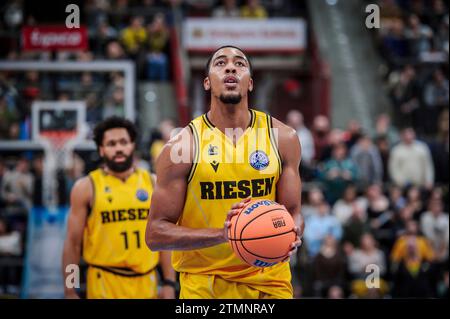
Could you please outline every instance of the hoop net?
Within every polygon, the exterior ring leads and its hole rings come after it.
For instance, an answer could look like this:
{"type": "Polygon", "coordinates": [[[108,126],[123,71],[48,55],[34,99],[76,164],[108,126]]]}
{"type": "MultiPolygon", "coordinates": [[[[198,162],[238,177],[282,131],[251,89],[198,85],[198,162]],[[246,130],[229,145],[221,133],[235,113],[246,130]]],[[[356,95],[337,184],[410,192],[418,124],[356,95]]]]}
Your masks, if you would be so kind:
{"type": "Polygon", "coordinates": [[[72,167],[73,153],[74,146],[77,141],[77,131],[73,130],[74,131],[40,131],[40,139],[41,143],[44,147],[44,152],[45,158],[44,162],[43,183],[43,197],[44,205],[50,208],[56,208],[58,205],[58,180],[57,175],[58,171],[70,169],[72,167]]]}

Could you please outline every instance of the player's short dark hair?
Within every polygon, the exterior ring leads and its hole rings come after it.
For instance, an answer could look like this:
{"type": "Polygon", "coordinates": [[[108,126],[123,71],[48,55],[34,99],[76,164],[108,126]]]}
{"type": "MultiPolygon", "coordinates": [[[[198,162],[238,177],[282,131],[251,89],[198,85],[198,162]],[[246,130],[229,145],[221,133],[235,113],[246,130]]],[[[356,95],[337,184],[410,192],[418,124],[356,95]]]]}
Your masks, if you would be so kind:
{"type": "Polygon", "coordinates": [[[93,138],[97,146],[97,148],[101,146],[103,141],[104,133],[108,130],[116,128],[122,128],[126,129],[129,135],[132,142],[135,142],[137,135],[137,130],[134,124],[130,120],[117,116],[113,116],[108,118],[97,124],[95,128],[93,133],[94,137],[93,138]]]}
{"type": "Polygon", "coordinates": [[[251,76],[252,74],[252,66],[249,58],[245,52],[240,48],[232,45],[225,45],[218,48],[213,52],[212,53],[208,59],[205,69],[205,76],[207,76],[209,75],[210,65],[212,61],[212,59],[215,54],[215,53],[224,48],[233,48],[238,50],[242,52],[247,60],[249,65],[249,71],[251,76]]]}

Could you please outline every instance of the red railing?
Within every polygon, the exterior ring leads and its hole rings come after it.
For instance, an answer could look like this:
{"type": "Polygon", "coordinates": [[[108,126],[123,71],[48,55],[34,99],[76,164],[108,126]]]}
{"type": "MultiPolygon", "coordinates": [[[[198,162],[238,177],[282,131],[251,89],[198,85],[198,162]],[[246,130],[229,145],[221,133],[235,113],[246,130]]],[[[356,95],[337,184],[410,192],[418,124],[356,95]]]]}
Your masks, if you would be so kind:
{"type": "Polygon", "coordinates": [[[188,107],[188,97],[186,84],[184,80],[185,78],[184,69],[182,64],[180,43],[178,33],[175,27],[171,27],[171,63],[173,70],[173,81],[175,89],[177,103],[178,105],[179,125],[183,126],[187,125],[190,120],[190,117],[188,107]]]}
{"type": "Polygon", "coordinates": [[[311,49],[311,64],[312,86],[313,93],[312,95],[313,105],[317,107],[317,111],[315,115],[324,115],[330,118],[331,114],[331,71],[328,63],[321,57],[316,38],[312,32],[310,41],[311,49]]]}

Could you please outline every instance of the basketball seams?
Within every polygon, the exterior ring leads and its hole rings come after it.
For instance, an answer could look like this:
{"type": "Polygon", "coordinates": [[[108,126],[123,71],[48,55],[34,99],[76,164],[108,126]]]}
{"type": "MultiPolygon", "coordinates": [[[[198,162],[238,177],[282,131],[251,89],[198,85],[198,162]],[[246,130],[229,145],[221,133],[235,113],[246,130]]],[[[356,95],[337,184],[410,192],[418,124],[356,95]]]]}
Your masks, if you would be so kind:
{"type": "MultiPolygon", "coordinates": [[[[278,262],[287,255],[285,254],[280,256],[272,257],[266,256],[262,256],[251,251],[251,247],[247,247],[243,242],[249,241],[246,245],[250,245],[250,241],[260,239],[261,240],[277,237],[281,238],[285,241],[290,238],[290,232],[294,233],[292,236],[296,234],[293,228],[287,231],[281,233],[258,237],[247,238],[243,239],[242,236],[245,231],[247,227],[260,217],[264,217],[266,218],[271,216],[264,216],[268,213],[279,211],[284,211],[282,212],[290,214],[286,209],[277,203],[278,207],[265,211],[254,217],[253,216],[249,216],[251,219],[245,222],[244,221],[245,225],[238,232],[237,226],[239,222],[241,216],[246,208],[250,207],[253,203],[249,203],[242,209],[232,226],[233,227],[228,233],[228,239],[231,247],[240,258],[242,260],[248,264],[252,266],[253,262],[249,262],[248,258],[253,261],[254,257],[263,260],[267,260],[267,262],[278,262]],[[238,239],[237,233],[240,234],[238,239]],[[230,236],[234,235],[233,238],[230,236]]],[[[273,252],[276,254],[276,250],[273,252]]],[[[253,242],[256,244],[258,242],[253,242]]],[[[266,209],[271,207],[267,207],[266,209]]]]}
{"type": "MultiPolygon", "coordinates": [[[[257,255],[257,254],[251,251],[245,247],[244,242],[246,240],[242,240],[241,243],[242,247],[250,254],[256,257],[262,258],[265,259],[279,259],[286,256],[286,254],[284,255],[279,256],[275,257],[270,257],[257,255]]],[[[287,232],[280,234],[274,236],[280,236],[285,235],[291,232],[292,230],[287,232]]],[[[260,239],[262,238],[258,238],[256,239],[260,239]]]]}
{"type": "MultiPolygon", "coordinates": [[[[238,222],[239,219],[243,210],[251,203],[249,203],[243,207],[241,211],[238,215],[236,220],[233,226],[234,226],[234,235],[236,239],[236,229],[238,222]]],[[[236,242],[232,240],[231,242],[233,246],[233,242],[235,244],[236,250],[241,258],[245,261],[250,264],[244,256],[242,255],[236,242]]]]}
{"type": "Polygon", "coordinates": [[[264,212],[255,217],[246,223],[246,224],[242,229],[240,233],[240,234],[239,238],[242,238],[242,235],[246,227],[252,223],[254,221],[260,217],[268,213],[275,211],[280,210],[284,212],[286,212],[286,210],[282,208],[275,208],[264,212]]]}
{"type": "Polygon", "coordinates": [[[285,232],[277,234],[265,236],[259,237],[254,237],[241,239],[231,238],[229,240],[237,242],[238,241],[249,241],[253,240],[264,239],[268,238],[275,237],[287,234],[288,233],[293,232],[295,233],[293,229],[292,229],[285,232]]]}

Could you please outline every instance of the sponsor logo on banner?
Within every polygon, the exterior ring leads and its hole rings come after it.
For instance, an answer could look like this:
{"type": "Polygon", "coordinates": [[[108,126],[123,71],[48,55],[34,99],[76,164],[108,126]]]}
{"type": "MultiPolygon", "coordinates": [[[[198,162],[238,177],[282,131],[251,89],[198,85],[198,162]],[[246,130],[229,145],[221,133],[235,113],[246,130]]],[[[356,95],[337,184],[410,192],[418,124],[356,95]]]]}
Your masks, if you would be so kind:
{"type": "Polygon", "coordinates": [[[82,26],[79,28],[74,28],[70,29],[63,26],[26,26],[22,28],[22,46],[24,50],[42,50],[46,51],[51,50],[84,50],[88,48],[88,40],[86,27],[82,26]]]}
{"type": "Polygon", "coordinates": [[[221,46],[225,43],[239,47],[244,50],[253,51],[275,52],[279,51],[298,52],[305,50],[307,45],[306,32],[306,22],[300,18],[276,18],[265,20],[241,19],[231,19],[189,18],[184,22],[183,29],[183,44],[186,49],[192,51],[211,51],[221,46]]]}

